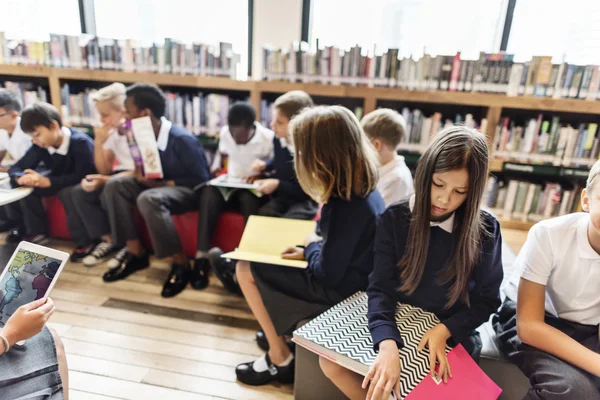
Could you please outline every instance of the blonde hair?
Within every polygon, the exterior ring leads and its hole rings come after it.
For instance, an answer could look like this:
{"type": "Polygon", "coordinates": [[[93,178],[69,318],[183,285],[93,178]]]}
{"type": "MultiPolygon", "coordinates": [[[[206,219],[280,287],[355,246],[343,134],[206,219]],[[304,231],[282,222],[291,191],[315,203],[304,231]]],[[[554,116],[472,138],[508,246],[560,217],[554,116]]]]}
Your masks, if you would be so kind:
{"type": "Polygon", "coordinates": [[[592,189],[592,187],[595,183],[594,181],[596,178],[600,173],[600,159],[593,164],[593,165],[590,170],[586,183],[586,188],[589,193],[592,189]]]}
{"type": "Polygon", "coordinates": [[[375,151],[362,129],[359,122],[353,113],[341,106],[319,106],[312,108],[306,109],[293,119],[290,126],[292,139],[295,151],[295,166],[299,182],[304,191],[316,200],[325,203],[332,197],[348,200],[353,196],[365,197],[375,189],[378,181],[377,160],[375,151]]]}
{"type": "Polygon", "coordinates": [[[290,91],[277,98],[273,106],[278,109],[282,114],[290,120],[296,115],[302,111],[303,109],[313,107],[314,105],[312,98],[306,92],[298,90],[293,90],[295,91],[290,91]]]}
{"type": "Polygon", "coordinates": [[[361,124],[367,136],[373,139],[378,139],[395,149],[401,141],[406,131],[406,123],[404,117],[394,110],[385,108],[380,108],[368,114],[361,119],[361,124]]]}
{"type": "Polygon", "coordinates": [[[114,108],[119,110],[123,107],[126,95],[126,87],[121,83],[116,82],[100,89],[92,95],[92,100],[96,102],[109,102],[114,108]]]}

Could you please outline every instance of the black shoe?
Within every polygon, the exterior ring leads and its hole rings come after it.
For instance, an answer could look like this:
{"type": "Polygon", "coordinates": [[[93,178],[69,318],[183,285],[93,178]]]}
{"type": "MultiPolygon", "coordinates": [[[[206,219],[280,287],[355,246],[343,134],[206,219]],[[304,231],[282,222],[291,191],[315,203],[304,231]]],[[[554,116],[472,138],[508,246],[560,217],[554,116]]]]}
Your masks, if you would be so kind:
{"type": "Polygon", "coordinates": [[[190,270],[189,265],[176,264],[174,262],[171,267],[172,268],[167,279],[164,284],[162,291],[161,296],[167,298],[175,296],[185,289],[187,285],[190,280],[190,270]]]}
{"type": "Polygon", "coordinates": [[[291,363],[284,367],[279,367],[273,364],[270,359],[268,353],[265,355],[268,368],[268,370],[262,372],[258,372],[253,369],[253,362],[245,363],[241,364],[236,367],[236,374],[238,381],[248,385],[257,386],[266,384],[275,381],[282,383],[293,383],[294,377],[295,357],[291,362],[291,363]]]}
{"type": "Polygon", "coordinates": [[[22,241],[23,240],[23,236],[20,232],[19,230],[14,230],[7,236],[6,241],[9,243],[18,243],[22,241]]]}
{"type": "Polygon", "coordinates": [[[190,275],[190,280],[191,284],[194,289],[199,290],[203,289],[207,287],[209,282],[210,264],[209,260],[206,258],[199,258],[194,261],[194,265],[190,275]]]}
{"type": "Polygon", "coordinates": [[[241,289],[237,281],[235,273],[236,269],[236,262],[233,260],[220,257],[223,253],[220,249],[216,248],[209,251],[209,259],[217,277],[226,289],[232,293],[237,294],[242,294],[241,289]]]}
{"type": "Polygon", "coordinates": [[[149,257],[147,253],[141,256],[136,256],[130,253],[127,253],[124,259],[117,267],[111,268],[103,275],[104,282],[112,282],[120,280],[125,278],[135,272],[149,267],[149,257]]]}
{"type": "Polygon", "coordinates": [[[260,330],[256,332],[256,341],[259,348],[265,351],[268,351],[270,347],[265,334],[264,331],[260,330]]]}
{"type": "Polygon", "coordinates": [[[16,224],[12,221],[6,221],[2,220],[4,221],[0,221],[0,232],[6,232],[11,231],[19,224],[16,224]]]}
{"type": "Polygon", "coordinates": [[[70,257],[70,261],[74,263],[76,263],[80,262],[86,257],[94,250],[95,246],[95,244],[89,244],[84,246],[78,247],[73,251],[70,257]]]}

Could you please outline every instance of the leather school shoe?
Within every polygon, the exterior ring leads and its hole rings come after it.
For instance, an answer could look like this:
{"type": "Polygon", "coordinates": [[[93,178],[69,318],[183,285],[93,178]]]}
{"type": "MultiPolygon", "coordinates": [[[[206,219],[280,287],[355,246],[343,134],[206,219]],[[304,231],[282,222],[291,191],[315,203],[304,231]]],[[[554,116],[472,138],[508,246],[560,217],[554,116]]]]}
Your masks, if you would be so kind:
{"type": "Polygon", "coordinates": [[[264,385],[273,381],[276,381],[282,383],[293,383],[294,379],[295,357],[286,367],[280,367],[273,364],[270,359],[268,353],[265,356],[268,367],[266,371],[259,372],[255,371],[253,365],[255,361],[241,364],[236,367],[236,376],[239,381],[245,384],[255,386],[264,385]]]}
{"type": "Polygon", "coordinates": [[[18,243],[22,241],[23,240],[23,236],[18,229],[14,229],[6,238],[6,241],[9,243],[18,243]]]}
{"type": "Polygon", "coordinates": [[[193,268],[191,272],[191,276],[190,280],[191,284],[194,289],[199,290],[206,288],[208,286],[209,280],[210,269],[211,269],[209,260],[206,258],[198,258],[200,259],[195,259],[193,268]]]}
{"type": "Polygon", "coordinates": [[[149,257],[148,252],[140,256],[136,256],[130,253],[126,253],[125,257],[119,265],[113,268],[110,268],[103,276],[104,282],[112,282],[120,280],[125,278],[135,272],[149,267],[149,257]]]}
{"type": "Polygon", "coordinates": [[[185,289],[187,285],[190,280],[190,270],[189,265],[185,264],[177,264],[173,263],[171,266],[171,271],[164,284],[161,294],[161,296],[167,298],[175,296],[185,289]]]}
{"type": "MultiPolygon", "coordinates": [[[[256,332],[255,339],[259,348],[265,351],[268,351],[270,347],[265,334],[263,330],[260,330],[256,332]]],[[[295,351],[296,347],[295,343],[288,338],[286,336],[286,343],[292,353],[295,354],[295,351]]]]}
{"type": "Polygon", "coordinates": [[[221,257],[223,253],[219,248],[213,248],[208,252],[208,256],[216,276],[227,290],[232,293],[240,295],[242,294],[241,289],[236,279],[236,263],[234,260],[223,258],[221,257]]]}

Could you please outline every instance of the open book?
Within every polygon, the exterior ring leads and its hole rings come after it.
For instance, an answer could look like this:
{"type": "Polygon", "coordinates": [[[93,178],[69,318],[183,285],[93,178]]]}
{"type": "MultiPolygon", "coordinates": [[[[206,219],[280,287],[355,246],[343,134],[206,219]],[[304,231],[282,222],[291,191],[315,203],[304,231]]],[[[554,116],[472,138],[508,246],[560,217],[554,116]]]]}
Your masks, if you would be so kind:
{"type": "Polygon", "coordinates": [[[258,185],[254,183],[247,183],[246,178],[239,178],[231,177],[225,174],[217,177],[209,181],[208,185],[216,187],[223,196],[225,200],[229,200],[229,199],[236,190],[245,189],[249,190],[256,196],[260,198],[264,195],[257,191],[258,185]]]}
{"type": "Polygon", "coordinates": [[[240,244],[236,250],[222,255],[225,258],[300,268],[306,268],[307,262],[303,260],[289,260],[281,258],[281,254],[286,248],[301,245],[309,234],[315,231],[316,223],[312,221],[256,216],[250,216],[246,225],[240,244]]]}
{"type": "MultiPolygon", "coordinates": [[[[460,344],[453,349],[447,346],[446,351],[453,375],[446,385],[429,375],[429,361],[428,350],[418,351],[417,347],[424,333],[440,322],[434,314],[406,304],[397,303],[396,322],[405,345],[399,352],[402,362],[400,381],[400,390],[403,399],[497,399],[501,392],[500,388],[484,373],[460,344]]],[[[366,293],[358,292],[298,329],[293,334],[293,341],[313,352],[361,375],[365,376],[376,357],[367,320],[368,298],[366,293]]]]}

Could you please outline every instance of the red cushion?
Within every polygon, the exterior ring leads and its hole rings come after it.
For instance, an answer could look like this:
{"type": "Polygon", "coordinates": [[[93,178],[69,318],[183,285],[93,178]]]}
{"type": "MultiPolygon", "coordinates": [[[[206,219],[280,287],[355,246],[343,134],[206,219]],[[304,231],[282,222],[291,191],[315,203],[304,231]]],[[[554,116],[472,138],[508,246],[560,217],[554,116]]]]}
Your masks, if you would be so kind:
{"type": "Polygon", "coordinates": [[[63,205],[57,196],[53,196],[49,197],[43,197],[43,203],[47,214],[49,233],[51,237],[69,240],[71,239],[67,224],[66,214],[63,205]]]}

